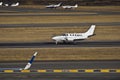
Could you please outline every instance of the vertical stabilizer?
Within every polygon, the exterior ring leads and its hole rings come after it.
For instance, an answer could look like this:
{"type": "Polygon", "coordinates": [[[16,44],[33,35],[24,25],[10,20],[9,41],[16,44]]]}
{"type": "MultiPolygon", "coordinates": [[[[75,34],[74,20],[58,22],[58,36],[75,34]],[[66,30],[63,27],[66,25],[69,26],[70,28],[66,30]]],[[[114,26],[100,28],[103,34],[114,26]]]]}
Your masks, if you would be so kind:
{"type": "Polygon", "coordinates": [[[78,5],[78,4],[76,4],[75,6],[77,9],[78,5]]]}
{"type": "Polygon", "coordinates": [[[32,64],[32,61],[33,63],[35,56],[36,58],[37,52],[35,52],[31,59],[27,64],[24,69],[25,70],[30,68],[32,64]]]}
{"type": "Polygon", "coordinates": [[[4,5],[3,4],[3,2],[0,2],[0,6],[4,5]]]}
{"type": "Polygon", "coordinates": [[[61,6],[62,2],[61,2],[57,5],[60,6],[61,6]]]}
{"type": "Polygon", "coordinates": [[[11,5],[12,7],[19,6],[19,2],[15,3],[11,5]]]}
{"type": "Polygon", "coordinates": [[[88,36],[92,36],[94,33],[96,25],[91,25],[91,26],[87,32],[85,32],[85,35],[88,36]]]}

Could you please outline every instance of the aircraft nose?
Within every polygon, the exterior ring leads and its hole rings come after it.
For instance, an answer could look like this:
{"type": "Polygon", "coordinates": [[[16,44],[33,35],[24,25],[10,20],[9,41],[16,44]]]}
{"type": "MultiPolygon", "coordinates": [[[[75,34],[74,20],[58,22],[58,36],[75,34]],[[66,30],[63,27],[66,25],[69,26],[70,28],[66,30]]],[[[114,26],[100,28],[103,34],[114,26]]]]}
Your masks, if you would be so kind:
{"type": "Polygon", "coordinates": [[[56,40],[57,40],[57,37],[54,37],[51,39],[56,40]]]}

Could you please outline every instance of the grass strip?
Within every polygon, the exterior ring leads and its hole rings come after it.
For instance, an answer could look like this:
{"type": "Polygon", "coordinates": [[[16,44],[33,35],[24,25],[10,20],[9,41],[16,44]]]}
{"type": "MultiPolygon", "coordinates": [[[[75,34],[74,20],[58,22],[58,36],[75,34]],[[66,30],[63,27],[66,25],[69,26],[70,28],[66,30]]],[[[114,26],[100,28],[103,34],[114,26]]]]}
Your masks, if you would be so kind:
{"type": "Polygon", "coordinates": [[[120,60],[120,48],[118,47],[111,48],[111,47],[93,47],[85,48],[87,47],[82,47],[80,48],[0,48],[0,61],[10,61],[8,60],[12,61],[25,60],[29,60],[35,51],[38,51],[38,56],[37,54],[36,60],[120,60]]]}
{"type": "Polygon", "coordinates": [[[118,15],[108,15],[102,16],[104,15],[99,15],[97,16],[1,16],[0,19],[0,24],[27,24],[31,23],[29,24],[34,23],[80,23],[78,22],[83,23],[89,23],[94,22],[92,23],[101,22],[120,22],[120,16],[118,15]]]}

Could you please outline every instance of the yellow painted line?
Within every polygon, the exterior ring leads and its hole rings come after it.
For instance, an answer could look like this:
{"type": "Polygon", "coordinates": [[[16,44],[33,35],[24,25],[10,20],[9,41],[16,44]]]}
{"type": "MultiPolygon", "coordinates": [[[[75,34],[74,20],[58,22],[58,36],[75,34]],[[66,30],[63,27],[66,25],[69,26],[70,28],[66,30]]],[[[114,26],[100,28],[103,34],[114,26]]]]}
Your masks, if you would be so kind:
{"type": "Polygon", "coordinates": [[[78,72],[78,69],[72,69],[70,70],[68,71],[70,72],[78,72]]]}
{"type": "Polygon", "coordinates": [[[12,70],[4,70],[4,72],[9,73],[15,72],[12,70]]]}
{"type": "Polygon", "coordinates": [[[46,72],[46,70],[37,70],[37,72],[46,72]]]}
{"type": "Polygon", "coordinates": [[[44,69],[41,69],[33,71],[31,70],[18,70],[20,71],[14,70],[5,70],[1,72],[8,73],[21,72],[25,73],[34,72],[39,72],[44,73],[48,72],[59,73],[65,72],[72,73],[80,73],[78,72],[87,73],[92,73],[96,72],[103,73],[110,73],[111,72],[120,73],[120,69],[48,69],[50,70],[44,69]]]}
{"type": "Polygon", "coordinates": [[[54,72],[62,72],[62,70],[54,70],[54,72]]]}
{"type": "Polygon", "coordinates": [[[85,72],[91,73],[95,71],[92,69],[85,69],[85,72]]]}
{"type": "Polygon", "coordinates": [[[120,69],[116,69],[116,72],[120,73],[120,69]]]}
{"type": "Polygon", "coordinates": [[[30,70],[21,70],[21,72],[30,72],[30,70]]]}
{"type": "Polygon", "coordinates": [[[104,73],[110,72],[109,69],[101,69],[101,72],[106,72],[104,73]]]}

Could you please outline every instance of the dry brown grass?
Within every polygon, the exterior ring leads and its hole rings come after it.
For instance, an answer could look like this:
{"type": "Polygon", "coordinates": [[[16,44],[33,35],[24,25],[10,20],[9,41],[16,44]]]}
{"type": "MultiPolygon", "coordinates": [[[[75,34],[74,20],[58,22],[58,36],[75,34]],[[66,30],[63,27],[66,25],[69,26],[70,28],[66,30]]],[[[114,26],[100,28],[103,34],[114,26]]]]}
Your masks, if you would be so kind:
{"type": "Polygon", "coordinates": [[[105,48],[99,47],[100,48],[96,47],[98,48],[90,47],[92,48],[88,47],[90,48],[23,48],[25,49],[21,48],[0,48],[0,61],[7,61],[11,60],[9,61],[18,60],[29,60],[35,51],[38,51],[38,57],[37,55],[36,60],[120,60],[120,48],[118,47],[111,48],[109,47],[107,48],[106,46],[105,48]]]}
{"type": "MultiPolygon", "coordinates": [[[[76,33],[79,32],[86,32],[84,31],[88,30],[89,27],[87,26],[79,27],[81,26],[77,26],[73,27],[38,27],[22,28],[0,28],[0,42],[38,42],[43,41],[45,42],[52,41],[51,38],[54,35],[58,35],[69,32],[73,33],[76,32],[76,33]]],[[[118,40],[116,41],[120,40],[120,35],[119,37],[120,31],[119,32],[120,28],[120,27],[116,26],[96,26],[95,35],[96,33],[96,35],[89,38],[88,40],[104,40],[113,41],[118,40]]]]}
{"type": "Polygon", "coordinates": [[[120,22],[120,16],[118,15],[110,15],[106,16],[108,15],[103,16],[99,15],[97,16],[26,16],[28,17],[24,16],[20,16],[19,17],[17,16],[13,16],[15,17],[11,16],[7,17],[9,16],[0,17],[0,24],[19,24],[28,23],[26,24],[33,23],[80,23],[78,22],[83,23],[94,22],[92,23],[99,22],[120,22]]]}
{"type": "Polygon", "coordinates": [[[33,8],[37,9],[41,9],[45,8],[45,5],[22,5],[18,6],[18,7],[22,8],[20,7],[25,8],[32,8],[35,9],[33,8]]]}

